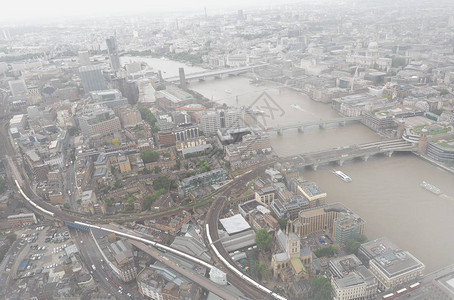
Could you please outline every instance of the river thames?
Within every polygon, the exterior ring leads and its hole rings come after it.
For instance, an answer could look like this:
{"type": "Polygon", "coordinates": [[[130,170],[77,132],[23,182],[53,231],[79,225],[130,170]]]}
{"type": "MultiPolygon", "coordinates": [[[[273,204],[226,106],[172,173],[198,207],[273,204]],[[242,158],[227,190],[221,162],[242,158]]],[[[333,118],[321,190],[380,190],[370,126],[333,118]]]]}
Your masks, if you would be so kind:
{"type": "MultiPolygon", "coordinates": [[[[395,154],[390,158],[382,156],[371,157],[366,163],[359,160],[348,161],[341,167],[333,164],[319,167],[317,171],[307,169],[301,175],[308,180],[316,182],[328,195],[328,203],[342,202],[362,217],[366,222],[366,235],[371,239],[383,236],[387,236],[403,249],[409,251],[426,265],[426,274],[439,268],[454,263],[454,175],[443,170],[409,153],[395,154]],[[437,196],[419,186],[424,180],[440,188],[444,195],[437,196]],[[332,169],[339,169],[351,177],[353,181],[347,184],[331,173],[332,169]]],[[[194,83],[188,87],[216,102],[233,106],[247,106],[266,111],[266,106],[256,99],[265,91],[280,110],[265,119],[266,126],[272,127],[300,122],[324,120],[339,117],[330,105],[312,101],[304,94],[271,84],[257,86],[249,83],[249,79],[244,77],[231,77],[223,79],[194,83]]],[[[360,123],[349,123],[345,126],[331,126],[326,129],[320,129],[316,126],[306,128],[303,133],[298,133],[296,129],[287,131],[281,136],[272,133],[272,147],[279,156],[291,156],[303,153],[336,147],[378,141],[382,138],[360,123]]],[[[158,59],[151,59],[147,61],[154,69],[166,71],[167,76],[178,75],[178,67],[184,66],[187,74],[203,71],[203,69],[158,59]]]]}

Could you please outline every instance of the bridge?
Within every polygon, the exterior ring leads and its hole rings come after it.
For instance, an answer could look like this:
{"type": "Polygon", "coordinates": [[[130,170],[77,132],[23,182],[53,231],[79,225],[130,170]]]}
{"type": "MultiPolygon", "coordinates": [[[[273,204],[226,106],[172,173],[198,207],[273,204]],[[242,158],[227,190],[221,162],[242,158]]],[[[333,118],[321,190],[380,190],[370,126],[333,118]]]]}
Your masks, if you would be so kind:
{"type": "Polygon", "coordinates": [[[299,122],[297,123],[273,127],[268,127],[265,131],[272,132],[277,132],[278,135],[282,135],[284,130],[293,129],[298,129],[298,132],[304,132],[305,127],[313,126],[318,125],[322,130],[328,126],[326,125],[335,124],[342,126],[345,126],[347,122],[352,122],[361,121],[363,117],[359,116],[357,117],[346,117],[338,118],[327,120],[312,121],[304,122],[299,122]]]}
{"type": "Polygon", "coordinates": [[[319,165],[333,162],[337,162],[341,167],[345,161],[357,158],[361,158],[366,162],[370,156],[381,154],[391,157],[394,152],[410,152],[418,150],[418,146],[405,141],[401,139],[394,139],[377,142],[341,147],[299,155],[286,160],[293,164],[296,168],[301,169],[307,167],[311,167],[316,171],[319,165]]]}
{"type": "MultiPolygon", "coordinates": [[[[260,67],[266,66],[269,64],[262,64],[258,65],[242,67],[226,69],[220,70],[199,72],[186,75],[185,78],[187,82],[196,81],[196,80],[203,81],[207,79],[216,78],[222,78],[223,76],[227,76],[231,75],[232,76],[241,74],[246,73],[260,67]]],[[[164,80],[168,82],[177,83],[181,80],[179,76],[174,76],[164,79],[164,80]]]]}

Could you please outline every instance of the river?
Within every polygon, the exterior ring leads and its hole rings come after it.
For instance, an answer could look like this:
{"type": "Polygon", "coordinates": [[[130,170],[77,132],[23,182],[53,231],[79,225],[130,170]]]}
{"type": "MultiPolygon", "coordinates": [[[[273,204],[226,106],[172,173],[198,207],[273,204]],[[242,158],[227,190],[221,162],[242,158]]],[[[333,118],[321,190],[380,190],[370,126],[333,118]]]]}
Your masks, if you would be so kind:
{"type": "MultiPolygon", "coordinates": [[[[342,202],[356,212],[367,222],[366,235],[371,239],[386,235],[403,249],[409,251],[426,265],[426,274],[443,266],[454,263],[454,200],[454,175],[443,170],[411,154],[395,154],[390,158],[382,156],[371,157],[367,162],[359,161],[348,161],[341,167],[334,165],[320,166],[316,172],[308,168],[301,176],[316,182],[328,195],[328,203],[342,202]],[[437,196],[419,186],[424,180],[440,188],[445,195],[437,196]],[[331,173],[334,168],[342,170],[354,180],[350,183],[345,183],[331,173]]],[[[230,77],[224,79],[193,83],[190,88],[219,103],[234,106],[248,106],[269,112],[269,105],[257,97],[265,92],[273,99],[267,101],[275,110],[264,119],[264,124],[270,127],[292,123],[337,118],[337,114],[329,105],[312,101],[303,94],[271,84],[258,86],[250,84],[248,79],[243,77],[230,77]]],[[[272,147],[279,156],[290,156],[302,153],[335,147],[381,140],[379,136],[359,123],[350,123],[343,127],[334,125],[322,130],[316,126],[307,128],[302,134],[294,130],[285,131],[282,136],[272,135],[272,147]]],[[[156,59],[152,59],[152,67],[156,69],[163,68],[169,76],[177,75],[179,63],[156,59]]],[[[185,66],[186,74],[203,70],[199,68],[185,66]]]]}

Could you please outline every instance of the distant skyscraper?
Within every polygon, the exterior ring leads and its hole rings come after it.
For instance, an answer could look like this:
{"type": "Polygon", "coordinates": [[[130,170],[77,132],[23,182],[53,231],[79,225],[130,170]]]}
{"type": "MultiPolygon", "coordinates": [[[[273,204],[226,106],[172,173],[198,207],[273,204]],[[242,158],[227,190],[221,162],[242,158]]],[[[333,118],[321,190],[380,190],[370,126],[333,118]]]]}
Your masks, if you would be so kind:
{"type": "Polygon", "coordinates": [[[98,66],[83,66],[79,68],[79,73],[85,93],[88,93],[92,91],[103,90],[107,89],[107,85],[102,72],[101,68],[98,66]]]}
{"type": "Polygon", "coordinates": [[[118,52],[118,47],[117,43],[116,38],[112,36],[106,40],[107,47],[110,60],[112,69],[115,70],[119,70],[121,66],[119,57],[118,52]]]}
{"type": "Polygon", "coordinates": [[[79,59],[79,63],[81,66],[85,66],[90,65],[90,59],[89,52],[87,51],[79,51],[78,54],[79,59]]]}
{"type": "Polygon", "coordinates": [[[244,19],[243,10],[238,10],[238,16],[237,16],[239,20],[243,20],[244,19]]]}

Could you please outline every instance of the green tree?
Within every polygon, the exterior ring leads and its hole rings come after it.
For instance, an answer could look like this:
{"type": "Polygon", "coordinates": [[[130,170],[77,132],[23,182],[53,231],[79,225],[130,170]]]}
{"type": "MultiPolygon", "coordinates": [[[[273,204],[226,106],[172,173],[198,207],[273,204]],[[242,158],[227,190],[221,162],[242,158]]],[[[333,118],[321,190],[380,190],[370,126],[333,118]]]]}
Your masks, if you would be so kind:
{"type": "Polygon", "coordinates": [[[170,188],[172,184],[172,180],[165,176],[161,176],[154,179],[152,184],[155,191],[158,190],[163,189],[167,192],[170,188]]]}
{"type": "Polygon", "coordinates": [[[259,280],[266,279],[271,275],[271,272],[267,265],[258,261],[256,261],[253,267],[253,271],[259,280]]]}
{"type": "Polygon", "coordinates": [[[123,186],[121,180],[117,179],[116,178],[114,185],[115,188],[118,189],[122,187],[123,186]]]}
{"type": "Polygon", "coordinates": [[[285,230],[287,225],[287,219],[278,217],[278,220],[277,218],[280,228],[283,230],[285,230]]]}
{"type": "Polygon", "coordinates": [[[147,150],[142,151],[140,154],[141,159],[146,163],[157,162],[159,159],[159,154],[158,152],[147,149],[147,150]]]}
{"type": "Polygon", "coordinates": [[[344,248],[347,254],[353,254],[357,255],[359,247],[360,247],[361,243],[357,241],[354,239],[349,239],[346,243],[344,248]]]}
{"type": "Polygon", "coordinates": [[[270,250],[272,242],[273,242],[273,236],[269,233],[268,233],[267,229],[263,228],[259,230],[258,230],[256,234],[255,241],[259,249],[263,251],[267,251],[270,250]]]}
{"type": "Polygon", "coordinates": [[[318,277],[314,279],[313,278],[311,286],[312,298],[310,299],[317,300],[331,300],[332,298],[332,289],[330,281],[327,278],[323,277],[318,277]]]}
{"type": "Polygon", "coordinates": [[[107,198],[103,201],[105,202],[107,206],[111,206],[112,204],[112,200],[109,198],[107,198]]]}
{"type": "Polygon", "coordinates": [[[114,146],[118,147],[119,146],[119,142],[118,139],[112,139],[112,141],[111,141],[114,146]]]}
{"type": "Polygon", "coordinates": [[[5,179],[1,176],[0,177],[0,194],[4,192],[5,191],[6,183],[5,179]]]}
{"type": "Polygon", "coordinates": [[[70,205],[67,203],[66,202],[63,206],[64,208],[69,209],[70,209],[70,205]]]}
{"type": "Polygon", "coordinates": [[[449,91],[447,89],[443,89],[440,93],[440,95],[443,95],[441,96],[449,94],[449,91]]]}
{"type": "Polygon", "coordinates": [[[134,202],[135,202],[134,198],[130,197],[129,197],[127,201],[127,205],[129,206],[129,209],[133,209],[134,207],[134,202]]]}
{"type": "Polygon", "coordinates": [[[159,174],[161,171],[161,167],[157,166],[154,167],[154,172],[155,174],[159,174]]]}
{"type": "Polygon", "coordinates": [[[334,255],[338,252],[337,248],[333,245],[330,246],[318,249],[314,252],[317,257],[330,257],[334,255]]]}
{"type": "Polygon", "coordinates": [[[148,109],[142,106],[139,106],[138,109],[141,115],[142,119],[146,121],[149,125],[153,127],[157,121],[157,120],[153,113],[148,109]]]}
{"type": "Polygon", "coordinates": [[[11,244],[17,239],[17,235],[15,233],[11,233],[7,235],[7,238],[10,244],[11,244]]]}

